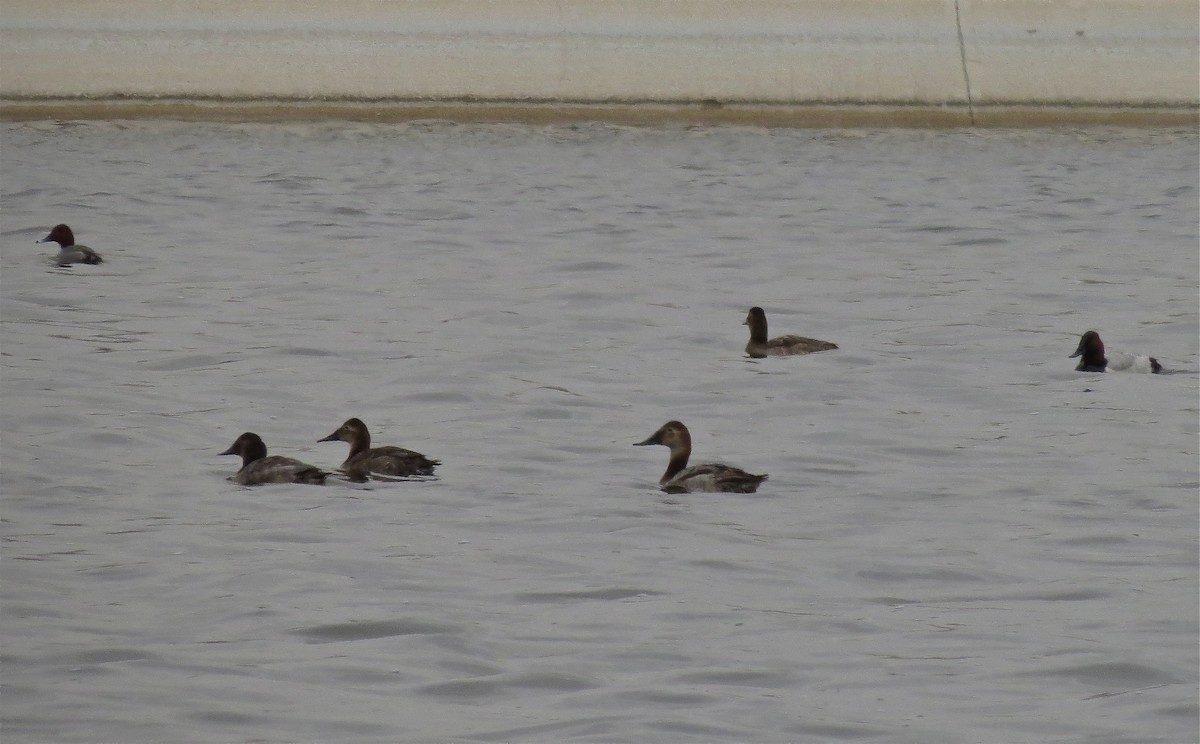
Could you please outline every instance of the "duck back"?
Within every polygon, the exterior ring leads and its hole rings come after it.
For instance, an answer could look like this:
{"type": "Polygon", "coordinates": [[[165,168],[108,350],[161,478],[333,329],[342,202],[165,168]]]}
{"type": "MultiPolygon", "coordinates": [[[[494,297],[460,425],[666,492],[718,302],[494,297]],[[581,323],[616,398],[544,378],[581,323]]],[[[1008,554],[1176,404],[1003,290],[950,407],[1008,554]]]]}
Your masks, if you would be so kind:
{"type": "Polygon", "coordinates": [[[704,492],[754,493],[760,484],[768,478],[768,474],[752,474],[739,468],[719,463],[705,463],[686,468],[662,485],[662,490],[669,493],[704,492]]]}

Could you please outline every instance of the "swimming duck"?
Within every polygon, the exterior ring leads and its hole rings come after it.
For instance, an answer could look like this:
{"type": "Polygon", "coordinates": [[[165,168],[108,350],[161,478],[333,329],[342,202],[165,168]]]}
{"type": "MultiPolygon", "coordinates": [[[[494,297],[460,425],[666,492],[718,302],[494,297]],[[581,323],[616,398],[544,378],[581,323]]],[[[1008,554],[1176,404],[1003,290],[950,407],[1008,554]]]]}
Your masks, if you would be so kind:
{"type": "Polygon", "coordinates": [[[1162,373],[1164,368],[1154,357],[1118,352],[1111,352],[1112,359],[1107,358],[1104,344],[1096,331],[1087,331],[1081,338],[1076,350],[1068,358],[1082,357],[1076,368],[1076,371],[1103,372],[1109,369],[1116,371],[1127,370],[1137,372],[1162,373]]]}
{"type": "Polygon", "coordinates": [[[350,443],[350,452],[342,467],[346,472],[359,474],[372,473],[396,476],[431,476],[435,467],[441,463],[414,451],[394,446],[370,447],[371,437],[366,425],[359,418],[351,418],[346,421],[333,433],[317,441],[322,442],[341,440],[350,443]]]}
{"type": "Polygon", "coordinates": [[[678,421],[669,421],[647,439],[633,446],[664,445],[670,449],[670,457],[667,469],[660,480],[662,490],[669,493],[712,492],[754,493],[760,483],[768,478],[767,474],[755,475],[729,465],[710,463],[687,466],[692,447],[690,434],[685,425],[678,421]]]}
{"type": "Polygon", "coordinates": [[[101,256],[89,247],[75,244],[73,233],[67,225],[59,224],[52,228],[49,234],[37,243],[57,242],[60,246],[60,251],[54,259],[58,266],[67,266],[73,263],[81,263],[94,265],[102,262],[101,256]]]}
{"type": "Polygon", "coordinates": [[[800,355],[839,348],[835,343],[792,335],[787,335],[768,340],[768,327],[764,310],[760,307],[751,307],[743,324],[750,327],[750,340],[745,348],[747,355],[754,358],[763,358],[769,356],[800,355]]]}
{"type": "Polygon", "coordinates": [[[292,483],[324,485],[328,473],[316,467],[292,458],[281,456],[267,456],[267,448],[262,439],[255,433],[247,432],[239,436],[230,447],[220,455],[240,455],[243,460],[242,468],[229,479],[246,486],[273,483],[292,483]]]}

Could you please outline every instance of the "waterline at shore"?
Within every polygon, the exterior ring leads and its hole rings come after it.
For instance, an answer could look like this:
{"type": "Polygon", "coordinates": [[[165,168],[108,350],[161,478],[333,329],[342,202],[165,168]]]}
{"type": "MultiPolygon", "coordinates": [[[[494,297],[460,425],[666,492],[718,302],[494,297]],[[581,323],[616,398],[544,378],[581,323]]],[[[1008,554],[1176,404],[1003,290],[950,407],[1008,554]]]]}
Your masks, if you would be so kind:
{"type": "Polygon", "coordinates": [[[0,101],[0,121],[74,120],[162,120],[248,122],[337,120],[384,123],[442,119],[459,123],[506,123],[541,124],[598,121],[631,126],[677,125],[724,125],[807,128],[907,128],[1113,126],[1156,127],[1195,127],[1198,113],[1191,107],[1045,106],[975,106],[957,105],[935,106],[869,104],[821,105],[724,104],[712,102],[674,104],[646,103],[515,102],[378,100],[281,100],[103,98],[20,98],[0,101]]]}

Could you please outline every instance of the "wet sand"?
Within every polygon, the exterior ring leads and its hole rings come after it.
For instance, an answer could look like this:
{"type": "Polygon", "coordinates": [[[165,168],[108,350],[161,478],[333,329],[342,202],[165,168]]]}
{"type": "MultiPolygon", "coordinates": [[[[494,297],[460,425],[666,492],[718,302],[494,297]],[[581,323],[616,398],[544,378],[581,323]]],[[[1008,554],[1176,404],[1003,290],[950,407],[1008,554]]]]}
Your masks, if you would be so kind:
{"type": "Polygon", "coordinates": [[[227,122],[270,122],[333,121],[395,123],[432,120],[459,123],[514,123],[536,125],[599,122],[636,126],[683,125],[705,126],[732,125],[778,128],[953,128],[972,127],[999,128],[1095,126],[1184,127],[1197,125],[1197,112],[1191,107],[1002,106],[926,106],[877,104],[847,105],[728,105],[715,102],[676,105],[644,103],[496,102],[464,101],[316,101],[268,100],[11,99],[0,102],[0,121],[157,120],[227,122]]]}

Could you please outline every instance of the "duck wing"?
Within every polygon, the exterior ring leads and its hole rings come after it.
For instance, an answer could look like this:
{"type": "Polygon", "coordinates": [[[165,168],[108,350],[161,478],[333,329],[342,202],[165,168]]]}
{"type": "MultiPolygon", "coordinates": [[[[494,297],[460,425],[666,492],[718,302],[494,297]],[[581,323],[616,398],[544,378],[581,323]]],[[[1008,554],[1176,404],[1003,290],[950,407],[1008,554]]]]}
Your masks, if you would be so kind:
{"type": "Polygon", "coordinates": [[[769,477],[765,474],[752,474],[739,468],[719,463],[707,463],[692,466],[684,469],[662,486],[662,490],[669,493],[708,492],[754,493],[761,482],[769,477]]]}
{"type": "Polygon", "coordinates": [[[399,447],[385,446],[364,450],[342,464],[346,471],[366,472],[396,476],[432,475],[435,467],[441,463],[418,452],[399,447]]]}
{"type": "Polygon", "coordinates": [[[316,467],[292,458],[281,456],[269,456],[252,462],[240,470],[234,475],[234,480],[243,485],[254,485],[274,483],[294,483],[318,485],[324,485],[328,473],[316,467]]]}
{"type": "Polygon", "coordinates": [[[767,341],[767,353],[772,354],[782,355],[797,354],[805,354],[838,348],[835,343],[794,335],[785,335],[767,341]]]}

